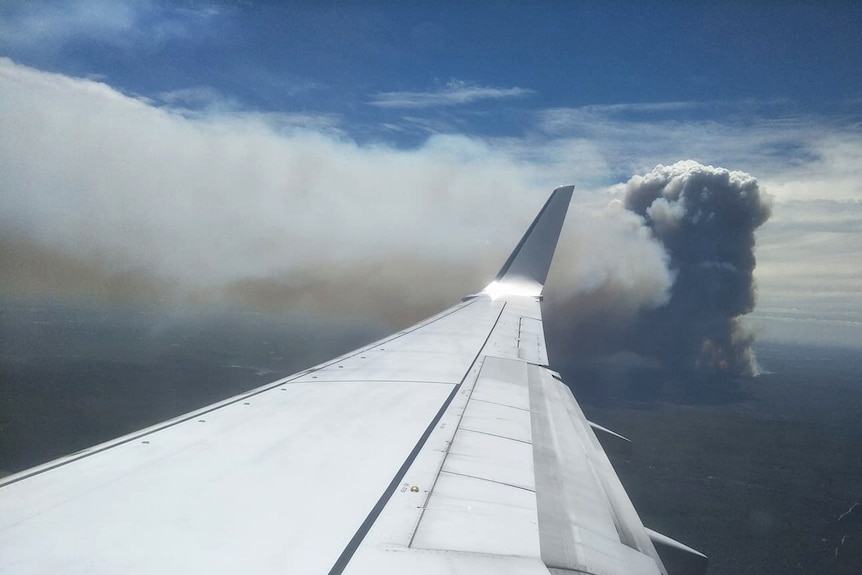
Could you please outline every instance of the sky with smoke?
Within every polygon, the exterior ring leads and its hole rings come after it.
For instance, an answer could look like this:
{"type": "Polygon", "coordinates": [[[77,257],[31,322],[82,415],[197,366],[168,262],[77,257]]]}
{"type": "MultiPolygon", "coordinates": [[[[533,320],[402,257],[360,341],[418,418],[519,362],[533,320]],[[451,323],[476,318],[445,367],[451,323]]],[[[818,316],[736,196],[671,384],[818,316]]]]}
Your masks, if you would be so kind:
{"type": "Polygon", "coordinates": [[[752,373],[751,336],[846,345],[862,342],[862,158],[860,61],[849,13],[802,3],[778,15],[760,8],[731,28],[735,14],[705,8],[620,14],[590,3],[541,14],[514,6],[450,7],[450,13],[425,9],[205,2],[79,2],[8,2],[0,12],[0,291],[10,295],[67,295],[179,305],[214,302],[268,309],[295,308],[381,318],[398,328],[450,304],[490,279],[555,184],[579,185],[548,288],[548,304],[558,310],[550,328],[573,347],[595,353],[629,348],[686,365],[725,366],[740,373],[752,373]],[[758,26],[772,16],[808,47],[789,46],[784,35],[758,26]],[[670,13],[679,28],[674,40],[653,40],[670,13]],[[790,72],[806,66],[807,78],[790,72]],[[620,35],[637,20],[641,28],[620,35]],[[745,325],[738,318],[755,308],[745,325]]]}

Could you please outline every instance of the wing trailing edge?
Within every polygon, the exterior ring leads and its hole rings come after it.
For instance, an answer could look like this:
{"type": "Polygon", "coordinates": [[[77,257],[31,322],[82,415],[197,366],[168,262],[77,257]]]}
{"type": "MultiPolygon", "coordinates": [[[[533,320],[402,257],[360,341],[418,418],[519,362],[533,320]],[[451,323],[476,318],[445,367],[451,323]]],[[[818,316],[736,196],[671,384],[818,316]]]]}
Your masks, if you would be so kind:
{"type": "Polygon", "coordinates": [[[494,279],[482,292],[493,297],[500,295],[510,295],[541,296],[550,266],[573,193],[574,185],[569,185],[556,188],[494,279]]]}

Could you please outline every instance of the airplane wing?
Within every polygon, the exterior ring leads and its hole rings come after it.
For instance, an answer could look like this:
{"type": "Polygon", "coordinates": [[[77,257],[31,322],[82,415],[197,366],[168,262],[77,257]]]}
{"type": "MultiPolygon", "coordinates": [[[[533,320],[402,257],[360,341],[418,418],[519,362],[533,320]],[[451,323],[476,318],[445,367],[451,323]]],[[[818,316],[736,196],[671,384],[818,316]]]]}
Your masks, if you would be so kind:
{"type": "Polygon", "coordinates": [[[674,541],[645,529],[572,393],[548,366],[540,305],[542,288],[573,191],[571,186],[556,189],[494,281],[482,291],[434,317],[339,358],[186,415],[14,475],[0,481],[0,573],[117,573],[383,574],[388,573],[561,575],[571,573],[603,575],[675,573],[661,560],[674,554],[695,565],[690,572],[702,572],[706,558],[674,541]]]}

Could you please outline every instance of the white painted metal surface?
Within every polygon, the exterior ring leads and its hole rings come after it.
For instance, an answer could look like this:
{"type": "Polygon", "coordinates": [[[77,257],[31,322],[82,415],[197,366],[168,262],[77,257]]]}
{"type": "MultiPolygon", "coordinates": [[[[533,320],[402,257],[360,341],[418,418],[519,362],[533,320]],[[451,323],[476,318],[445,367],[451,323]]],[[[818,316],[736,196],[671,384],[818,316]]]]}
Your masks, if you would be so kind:
{"type": "Polygon", "coordinates": [[[186,416],[6,479],[0,486],[0,573],[253,573],[342,574],[421,573],[435,574],[664,573],[651,542],[571,393],[549,372],[541,322],[540,291],[557,237],[571,188],[557,190],[525,237],[494,282],[495,287],[419,325],[320,366],[186,416]],[[508,270],[539,285],[539,293],[512,292],[508,270]]]}

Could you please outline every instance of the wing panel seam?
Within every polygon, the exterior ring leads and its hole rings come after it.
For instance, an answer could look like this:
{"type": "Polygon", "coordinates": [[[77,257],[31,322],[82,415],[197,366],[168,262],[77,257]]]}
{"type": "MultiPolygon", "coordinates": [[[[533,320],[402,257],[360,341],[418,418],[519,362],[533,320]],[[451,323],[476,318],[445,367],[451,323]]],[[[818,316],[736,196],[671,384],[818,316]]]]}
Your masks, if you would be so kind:
{"type": "Polygon", "coordinates": [[[506,307],[505,303],[499,309],[498,314],[485,339],[467,370],[459,383],[455,385],[447,398],[393,478],[365,519],[343,550],[327,575],[341,575],[358,549],[362,542],[393,495],[401,481],[420,452],[438,423],[456,396],[464,382],[482,355],[482,351],[493,333],[506,307]]]}
{"type": "Polygon", "coordinates": [[[502,439],[516,442],[528,445],[532,445],[532,441],[527,441],[495,433],[462,427],[459,426],[458,430],[485,435],[502,439]]]}
{"type": "Polygon", "coordinates": [[[450,471],[441,471],[440,475],[449,475],[463,477],[496,484],[518,489],[532,493],[536,493],[534,489],[530,489],[526,487],[483,477],[450,471]]]}

